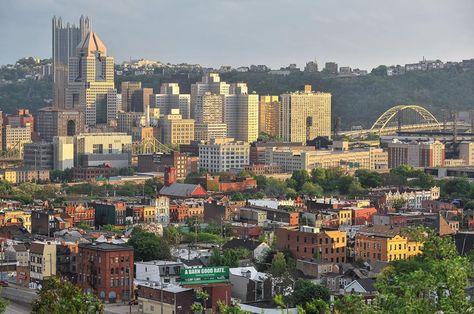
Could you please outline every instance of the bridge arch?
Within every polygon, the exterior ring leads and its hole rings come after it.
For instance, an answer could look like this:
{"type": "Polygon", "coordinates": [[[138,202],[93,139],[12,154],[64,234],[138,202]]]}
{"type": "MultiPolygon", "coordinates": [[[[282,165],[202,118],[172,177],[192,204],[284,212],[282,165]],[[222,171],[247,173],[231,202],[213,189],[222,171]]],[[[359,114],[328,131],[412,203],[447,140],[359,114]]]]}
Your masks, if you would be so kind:
{"type": "Polygon", "coordinates": [[[418,105],[397,105],[385,111],[376,121],[372,126],[370,130],[376,132],[381,133],[383,129],[387,126],[387,124],[400,114],[401,112],[406,111],[412,111],[416,113],[420,116],[424,123],[436,124],[441,126],[439,122],[433,114],[426,109],[418,105]]]}

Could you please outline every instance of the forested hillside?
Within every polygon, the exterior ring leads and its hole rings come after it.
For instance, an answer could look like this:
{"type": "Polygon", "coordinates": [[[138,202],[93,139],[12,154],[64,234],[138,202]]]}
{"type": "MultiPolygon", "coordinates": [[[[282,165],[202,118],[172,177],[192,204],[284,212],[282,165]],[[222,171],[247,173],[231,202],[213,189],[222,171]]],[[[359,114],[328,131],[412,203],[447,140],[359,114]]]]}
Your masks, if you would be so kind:
{"type": "MultiPolygon", "coordinates": [[[[333,116],[341,117],[341,127],[346,129],[353,125],[362,125],[367,128],[375,121],[377,117],[387,109],[397,104],[419,104],[431,111],[442,120],[442,109],[467,110],[474,109],[474,70],[464,71],[454,68],[447,70],[435,70],[424,72],[411,72],[400,76],[388,77],[384,75],[382,71],[361,77],[343,78],[336,78],[320,73],[313,74],[301,72],[293,73],[287,76],[271,75],[267,73],[257,73],[253,72],[241,73],[233,72],[222,74],[222,80],[229,82],[243,81],[248,83],[250,91],[255,91],[260,94],[279,94],[289,91],[301,90],[305,84],[311,84],[315,90],[331,92],[333,96],[333,116]]],[[[23,83],[18,82],[0,87],[0,109],[12,113],[17,107],[30,107],[34,111],[44,105],[43,99],[51,99],[51,82],[47,80],[27,80],[23,83]]],[[[162,81],[174,81],[169,77],[157,74],[152,76],[126,76],[117,77],[117,88],[120,81],[129,80],[142,81],[144,86],[154,88],[157,92],[162,81]]],[[[196,74],[184,82],[180,80],[182,92],[189,92],[189,85],[200,79],[196,74]]]]}

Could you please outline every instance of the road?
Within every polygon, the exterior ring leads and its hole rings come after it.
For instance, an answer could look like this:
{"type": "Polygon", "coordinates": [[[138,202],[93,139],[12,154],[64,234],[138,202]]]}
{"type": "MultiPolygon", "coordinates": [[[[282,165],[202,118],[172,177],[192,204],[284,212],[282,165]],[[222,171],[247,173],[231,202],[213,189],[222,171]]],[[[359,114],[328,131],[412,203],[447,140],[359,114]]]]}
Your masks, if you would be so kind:
{"type": "Polygon", "coordinates": [[[15,301],[9,301],[9,305],[7,306],[6,311],[5,313],[14,314],[27,314],[31,313],[31,306],[27,304],[21,303],[15,303],[15,301]]]}
{"type": "Polygon", "coordinates": [[[1,296],[9,301],[9,304],[6,310],[6,313],[18,314],[31,313],[31,304],[36,297],[36,291],[24,288],[19,288],[11,285],[8,287],[3,287],[1,291],[1,296]]]}

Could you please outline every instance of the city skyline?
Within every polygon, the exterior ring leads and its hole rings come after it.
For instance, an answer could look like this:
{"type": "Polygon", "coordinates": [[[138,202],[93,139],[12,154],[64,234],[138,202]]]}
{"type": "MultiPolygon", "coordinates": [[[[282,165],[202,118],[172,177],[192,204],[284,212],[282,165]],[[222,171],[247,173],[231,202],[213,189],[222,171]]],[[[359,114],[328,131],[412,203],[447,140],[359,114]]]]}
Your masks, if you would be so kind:
{"type": "Polygon", "coordinates": [[[380,5],[368,0],[356,2],[342,1],[331,3],[300,1],[298,6],[289,1],[273,1],[271,7],[266,0],[257,2],[232,0],[200,2],[190,1],[184,3],[139,1],[134,2],[135,10],[125,9],[130,3],[123,1],[115,1],[113,6],[91,1],[69,3],[42,0],[31,2],[8,1],[2,5],[5,9],[0,15],[0,36],[7,42],[16,42],[14,46],[0,56],[0,64],[12,63],[21,57],[30,56],[46,58],[51,56],[51,41],[49,27],[52,15],[61,16],[64,21],[76,22],[81,14],[91,17],[93,30],[99,32],[107,41],[111,55],[119,62],[130,59],[145,58],[173,63],[187,62],[216,67],[223,65],[237,66],[255,64],[265,64],[275,69],[293,62],[302,68],[305,62],[316,59],[321,67],[327,61],[333,61],[356,68],[370,69],[380,64],[402,64],[420,61],[424,56],[428,59],[457,60],[470,58],[474,55],[473,30],[469,14],[474,7],[473,3],[466,1],[447,4],[440,1],[410,1],[410,10],[405,10],[408,1],[380,5]],[[127,45],[123,44],[123,38],[127,38],[127,45]],[[18,41],[19,37],[26,40],[18,41]],[[289,15],[292,9],[295,13],[289,15]]]}

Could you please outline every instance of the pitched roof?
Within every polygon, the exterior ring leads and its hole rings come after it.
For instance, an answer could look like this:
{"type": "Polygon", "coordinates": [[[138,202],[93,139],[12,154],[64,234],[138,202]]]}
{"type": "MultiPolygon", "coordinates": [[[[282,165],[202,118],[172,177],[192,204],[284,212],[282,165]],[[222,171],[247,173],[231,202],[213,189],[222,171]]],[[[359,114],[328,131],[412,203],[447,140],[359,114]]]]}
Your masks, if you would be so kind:
{"type": "Polygon", "coordinates": [[[32,242],[30,248],[30,253],[39,254],[43,254],[44,250],[44,243],[32,242]]]}
{"type": "Polygon", "coordinates": [[[17,245],[13,245],[14,250],[17,252],[23,252],[27,251],[27,250],[24,244],[15,244],[17,245]]]}
{"type": "Polygon", "coordinates": [[[77,47],[77,50],[86,55],[94,54],[97,51],[104,55],[108,54],[107,53],[107,49],[103,42],[101,40],[97,35],[96,33],[91,31],[84,38],[77,47]]]}
{"type": "Polygon", "coordinates": [[[194,191],[196,191],[199,187],[203,188],[198,184],[197,184],[175,183],[168,186],[163,186],[159,193],[159,194],[168,196],[183,197],[191,197],[194,191]]]}
{"type": "Polygon", "coordinates": [[[374,287],[375,279],[373,278],[361,278],[356,280],[367,292],[374,292],[378,290],[374,287]]]}

